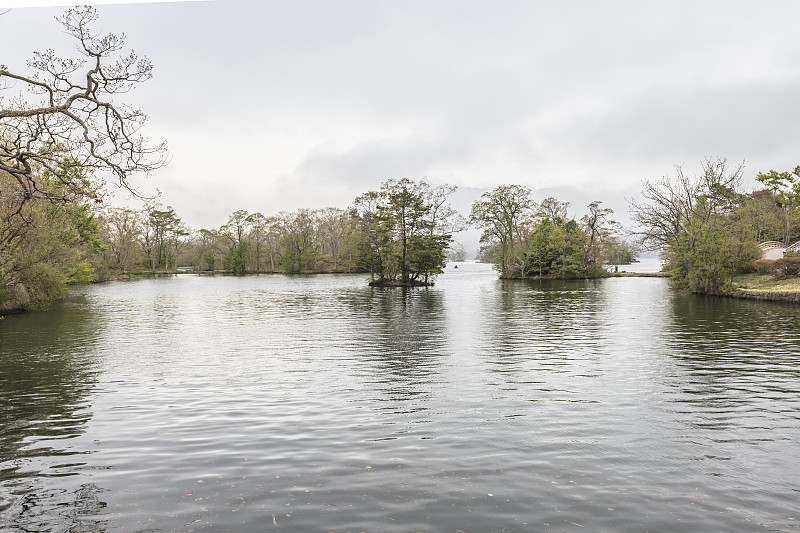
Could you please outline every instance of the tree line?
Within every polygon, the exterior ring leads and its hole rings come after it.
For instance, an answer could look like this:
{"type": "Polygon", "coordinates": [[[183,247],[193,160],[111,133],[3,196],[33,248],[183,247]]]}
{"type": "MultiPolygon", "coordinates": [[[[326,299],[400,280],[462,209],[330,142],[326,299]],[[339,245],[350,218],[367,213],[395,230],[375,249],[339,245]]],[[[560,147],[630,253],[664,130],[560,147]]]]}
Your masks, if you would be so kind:
{"type": "MultiPolygon", "coordinates": [[[[98,197],[96,184],[67,160],[53,172],[44,168],[36,178],[39,187],[63,196],[60,202],[44,197],[24,200],[6,192],[8,187],[0,188],[3,224],[0,230],[0,300],[22,300],[30,307],[44,306],[63,295],[67,283],[103,280],[138,271],[166,271],[183,270],[235,273],[289,273],[354,272],[369,274],[373,285],[427,285],[444,269],[447,258],[464,258],[463,246],[453,240],[453,234],[472,224],[483,229],[481,256],[496,265],[502,276],[571,278],[601,275],[604,262],[632,260],[632,249],[618,238],[618,225],[609,219],[611,212],[596,201],[589,205],[589,213],[579,222],[567,216],[568,204],[549,197],[536,205],[531,190],[519,185],[503,185],[484,195],[473,205],[469,220],[456,211],[447,202],[457,187],[407,179],[386,180],[379,189],[360,194],[349,208],[302,209],[270,215],[237,209],[221,227],[194,230],[186,225],[172,207],[150,202],[139,208],[106,206],[98,197]]],[[[0,185],[14,178],[0,171],[0,185]]]]}
{"type": "Polygon", "coordinates": [[[377,190],[361,194],[349,208],[304,209],[267,216],[259,212],[234,211],[220,228],[190,229],[172,207],[149,202],[139,209],[105,206],[95,192],[97,185],[67,161],[53,172],[45,168],[34,176],[38,187],[62,195],[58,202],[48,197],[24,198],[14,192],[13,176],[0,170],[0,302],[0,306],[43,307],[62,296],[68,283],[104,280],[137,271],[173,271],[179,268],[196,271],[224,271],[236,274],[264,272],[299,273],[342,272],[369,273],[374,284],[397,285],[427,285],[444,267],[453,232],[464,227],[464,220],[446,201],[457,188],[406,179],[388,180],[377,190]]]}
{"type": "MultiPolygon", "coordinates": [[[[13,185],[15,177],[0,170],[0,302],[24,302],[25,307],[42,307],[63,296],[67,283],[109,279],[125,272],[185,269],[199,271],[308,273],[313,272],[367,272],[374,283],[389,285],[425,285],[442,272],[448,258],[464,254],[452,235],[470,225],[482,229],[480,258],[495,265],[501,276],[508,278],[585,278],[605,275],[608,266],[632,261],[636,248],[624,239],[620,226],[610,218],[613,212],[595,200],[580,219],[569,216],[569,204],[550,197],[536,202],[530,189],[520,185],[503,185],[483,194],[472,206],[467,219],[447,203],[455,187],[405,179],[387,180],[379,189],[360,194],[349,208],[301,209],[269,215],[237,209],[220,228],[189,229],[172,207],[149,203],[138,209],[104,206],[99,185],[68,158],[51,168],[39,168],[35,176],[42,197],[24,199],[13,185]]],[[[747,193],[742,191],[742,165],[732,167],[723,159],[703,161],[700,174],[691,175],[678,168],[676,176],[643,182],[642,200],[631,202],[631,212],[639,227],[633,231],[642,247],[661,251],[674,285],[715,295],[729,290],[736,273],[747,271],[762,254],[757,242],[776,239],[788,245],[800,239],[800,166],[789,172],[760,172],[756,178],[763,188],[747,193]]]]}
{"type": "Polygon", "coordinates": [[[426,281],[442,269],[453,232],[463,228],[463,218],[446,203],[455,188],[445,185],[433,186],[424,181],[400,179],[385,181],[379,190],[362,193],[349,208],[302,209],[270,215],[242,210],[234,211],[221,227],[192,230],[183,223],[171,206],[147,205],[140,209],[108,207],[98,213],[99,234],[108,247],[103,253],[105,263],[122,271],[149,269],[154,271],[181,267],[197,271],[225,271],[238,274],[273,272],[292,273],[355,272],[370,273],[376,279],[407,282],[426,281]]]}
{"type": "Polygon", "coordinates": [[[133,270],[171,270],[179,267],[196,271],[224,271],[234,273],[293,273],[356,272],[369,273],[376,284],[424,285],[444,269],[447,258],[464,259],[463,245],[453,240],[453,234],[472,225],[483,229],[481,259],[494,263],[502,276],[512,278],[534,277],[571,278],[604,275],[607,264],[621,264],[633,261],[635,249],[621,237],[621,226],[609,218],[612,212],[598,201],[589,204],[587,214],[578,221],[568,216],[569,203],[546,197],[540,204],[532,200],[532,191],[520,185],[503,185],[485,194],[474,203],[468,220],[447,203],[456,186],[436,185],[404,178],[384,182],[379,190],[360,194],[349,208],[304,209],[267,216],[260,212],[234,211],[220,228],[189,229],[171,207],[151,205],[138,209],[108,207],[98,214],[99,236],[107,245],[102,258],[107,267],[123,272],[133,270]]]}

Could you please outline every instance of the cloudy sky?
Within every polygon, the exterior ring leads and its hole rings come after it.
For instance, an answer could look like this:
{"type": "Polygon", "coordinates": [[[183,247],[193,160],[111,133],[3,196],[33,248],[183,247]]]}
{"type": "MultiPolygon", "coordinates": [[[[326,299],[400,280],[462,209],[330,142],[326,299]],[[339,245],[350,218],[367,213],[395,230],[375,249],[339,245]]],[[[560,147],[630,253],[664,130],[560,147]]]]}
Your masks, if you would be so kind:
{"type": "MultiPolygon", "coordinates": [[[[171,163],[141,188],[162,191],[162,203],[171,205],[193,227],[218,227],[236,208],[268,214],[304,207],[348,206],[359,193],[377,188],[386,178],[406,177],[462,186],[462,205],[482,191],[506,182],[534,188],[538,200],[550,194],[573,202],[573,214],[580,216],[587,201],[601,200],[626,220],[626,198],[637,195],[641,180],[671,174],[676,164],[694,172],[703,158],[721,156],[744,163],[748,180],[764,169],[792,170],[800,161],[800,1],[514,1],[264,0],[258,1],[212,0],[98,5],[102,32],[125,32],[129,46],[155,63],[155,77],[126,98],[149,113],[148,136],[169,141],[171,163]]],[[[51,47],[68,56],[74,48],[52,17],[65,11],[54,2],[0,0],[0,6],[13,8],[0,17],[0,62],[21,71],[33,51],[51,47]]],[[[125,202],[120,191],[112,202],[125,202]]]]}

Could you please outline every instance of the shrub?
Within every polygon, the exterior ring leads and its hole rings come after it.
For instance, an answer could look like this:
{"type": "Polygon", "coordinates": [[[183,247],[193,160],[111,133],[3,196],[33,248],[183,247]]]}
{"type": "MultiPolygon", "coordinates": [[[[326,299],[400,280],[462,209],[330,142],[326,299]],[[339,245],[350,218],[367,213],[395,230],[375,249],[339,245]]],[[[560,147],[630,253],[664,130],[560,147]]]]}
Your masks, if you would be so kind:
{"type": "Polygon", "coordinates": [[[28,293],[29,297],[26,307],[36,310],[48,308],[53,302],[64,297],[66,292],[66,288],[67,278],[63,271],[56,266],[46,262],[43,262],[32,265],[22,273],[20,277],[28,293]]]}
{"type": "Polygon", "coordinates": [[[742,269],[744,273],[770,274],[774,273],[774,265],[775,261],[768,259],[756,259],[758,260],[751,261],[745,264],[742,269]]]}
{"type": "Polygon", "coordinates": [[[795,276],[800,275],[800,257],[786,257],[775,260],[773,267],[775,273],[787,276],[795,276]]]}
{"type": "Polygon", "coordinates": [[[748,262],[743,268],[743,273],[756,273],[764,275],[770,274],[774,275],[793,276],[800,276],[800,257],[785,257],[777,260],[761,259],[748,262]]]}

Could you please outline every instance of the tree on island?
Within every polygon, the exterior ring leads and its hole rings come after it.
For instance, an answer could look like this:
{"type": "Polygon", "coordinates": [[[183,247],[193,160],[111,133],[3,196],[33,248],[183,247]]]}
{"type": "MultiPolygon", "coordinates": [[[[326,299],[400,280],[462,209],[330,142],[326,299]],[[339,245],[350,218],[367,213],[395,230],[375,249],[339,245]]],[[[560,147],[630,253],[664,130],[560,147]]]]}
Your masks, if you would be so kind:
{"type": "Polygon", "coordinates": [[[596,201],[589,204],[589,214],[582,218],[582,226],[573,218],[568,217],[569,204],[548,196],[538,206],[531,197],[531,189],[518,185],[502,185],[484,194],[472,206],[470,222],[483,230],[481,252],[484,259],[493,262],[503,278],[523,278],[530,277],[567,279],[603,276],[607,274],[603,266],[606,255],[604,245],[611,240],[617,230],[616,224],[607,219],[613,212],[609,209],[600,207],[601,202],[596,201]]]}
{"type": "Polygon", "coordinates": [[[510,276],[514,267],[515,258],[520,256],[518,248],[526,239],[524,228],[527,222],[531,218],[536,205],[531,196],[531,189],[518,185],[502,185],[489,192],[482,194],[481,199],[473,203],[470,216],[470,223],[483,230],[481,241],[485,247],[493,249],[492,260],[497,263],[501,276],[510,276]]]}
{"type": "Polygon", "coordinates": [[[372,191],[359,196],[353,209],[353,215],[361,232],[360,253],[363,263],[371,273],[373,286],[429,286],[433,276],[442,272],[446,261],[446,252],[452,237],[452,228],[457,226],[457,214],[446,203],[447,198],[456,188],[445,186],[432,187],[425,181],[415,182],[406,178],[397,180],[391,179],[382,184],[380,191],[372,191]]]}
{"type": "Polygon", "coordinates": [[[523,252],[526,267],[522,276],[551,277],[565,279],[585,277],[585,264],[584,246],[586,242],[586,236],[574,219],[566,220],[558,216],[552,219],[548,217],[539,222],[527,242],[523,252]]]}

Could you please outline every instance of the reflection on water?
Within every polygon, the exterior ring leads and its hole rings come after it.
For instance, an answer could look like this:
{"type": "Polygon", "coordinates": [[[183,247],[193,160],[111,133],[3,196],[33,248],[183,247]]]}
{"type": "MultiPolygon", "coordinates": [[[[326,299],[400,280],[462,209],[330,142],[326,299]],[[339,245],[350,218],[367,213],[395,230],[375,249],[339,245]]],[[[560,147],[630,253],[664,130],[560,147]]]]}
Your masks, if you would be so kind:
{"type": "Polygon", "coordinates": [[[487,266],[464,263],[442,275],[433,288],[408,290],[367,288],[362,276],[175,277],[81,288],[52,312],[9,317],[0,324],[0,527],[12,531],[387,531],[586,531],[789,530],[796,526],[800,471],[794,460],[800,439],[800,327],[797,307],[699,297],[673,292],[661,278],[622,278],[594,281],[500,281],[487,266]]]}
{"type": "Polygon", "coordinates": [[[28,315],[13,328],[1,328],[2,350],[0,360],[0,502],[0,513],[8,518],[7,523],[28,531],[40,530],[39,525],[59,524],[63,527],[80,527],[80,531],[92,531],[96,521],[83,519],[86,514],[96,514],[104,507],[96,488],[90,483],[76,481],[87,464],[84,456],[90,452],[73,447],[72,440],[83,433],[91,416],[91,398],[97,374],[91,355],[94,317],[91,306],[83,299],[75,299],[54,313],[35,313],[28,315]],[[74,476],[75,481],[61,481],[74,476]]]}

